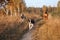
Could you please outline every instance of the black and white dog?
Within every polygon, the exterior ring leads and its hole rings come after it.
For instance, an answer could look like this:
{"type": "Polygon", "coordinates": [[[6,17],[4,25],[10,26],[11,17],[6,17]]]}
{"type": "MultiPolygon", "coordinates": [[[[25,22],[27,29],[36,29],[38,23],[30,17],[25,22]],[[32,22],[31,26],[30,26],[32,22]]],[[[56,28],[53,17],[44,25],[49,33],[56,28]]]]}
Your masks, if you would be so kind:
{"type": "Polygon", "coordinates": [[[34,19],[29,19],[29,30],[31,30],[34,26],[35,22],[34,19]]]}

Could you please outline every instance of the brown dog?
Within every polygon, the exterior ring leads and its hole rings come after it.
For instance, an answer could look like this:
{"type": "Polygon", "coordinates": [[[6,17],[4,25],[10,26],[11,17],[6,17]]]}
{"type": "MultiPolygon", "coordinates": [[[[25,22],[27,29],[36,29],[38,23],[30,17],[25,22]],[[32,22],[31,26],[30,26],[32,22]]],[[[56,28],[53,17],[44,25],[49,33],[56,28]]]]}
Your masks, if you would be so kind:
{"type": "Polygon", "coordinates": [[[48,20],[48,15],[47,11],[43,13],[43,18],[44,20],[48,20]]]}

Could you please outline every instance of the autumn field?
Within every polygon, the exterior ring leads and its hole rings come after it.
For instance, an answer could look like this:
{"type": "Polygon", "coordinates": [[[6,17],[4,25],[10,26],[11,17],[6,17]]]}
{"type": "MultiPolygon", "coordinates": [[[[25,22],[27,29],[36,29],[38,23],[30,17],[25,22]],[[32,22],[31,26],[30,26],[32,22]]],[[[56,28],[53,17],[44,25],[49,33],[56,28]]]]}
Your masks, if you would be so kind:
{"type": "MultiPolygon", "coordinates": [[[[23,24],[21,21],[21,20],[20,16],[4,16],[6,17],[2,16],[0,18],[0,40],[20,40],[21,38],[24,34],[24,32],[25,34],[27,30],[28,32],[28,21],[26,19],[23,24]]],[[[32,40],[60,40],[60,18],[58,17],[54,17],[50,15],[52,14],[49,14],[48,19],[49,20],[42,21],[42,23],[41,25],[41,21],[38,21],[35,26],[37,27],[32,31],[32,40]]],[[[38,20],[38,19],[37,18],[37,20],[38,20]]]]}
{"type": "Polygon", "coordinates": [[[22,36],[24,34],[24,30],[26,33],[25,29],[26,31],[28,29],[28,25],[27,22],[21,23],[21,21],[20,17],[16,16],[11,16],[13,17],[9,16],[4,16],[0,17],[0,40],[17,40],[21,38],[21,34],[22,36]]]}
{"type": "MultiPolygon", "coordinates": [[[[51,5],[47,6],[48,5],[44,5],[41,7],[27,7],[25,1],[23,0],[0,0],[0,40],[60,40],[60,2],[59,0],[56,7],[54,6],[52,7],[51,5]],[[33,29],[29,29],[31,26],[32,28],[33,29]],[[35,22],[32,22],[32,18],[33,20],[35,22]],[[32,23],[32,26],[31,25],[32,23]],[[30,27],[29,26],[30,24],[30,27]]],[[[30,4],[32,4],[31,2],[30,4]]]]}
{"type": "Polygon", "coordinates": [[[34,32],[32,38],[32,40],[60,40],[60,18],[59,17],[55,17],[55,18],[50,15],[48,21],[47,19],[46,23],[41,26],[35,29],[37,30],[33,31],[34,32]]]}

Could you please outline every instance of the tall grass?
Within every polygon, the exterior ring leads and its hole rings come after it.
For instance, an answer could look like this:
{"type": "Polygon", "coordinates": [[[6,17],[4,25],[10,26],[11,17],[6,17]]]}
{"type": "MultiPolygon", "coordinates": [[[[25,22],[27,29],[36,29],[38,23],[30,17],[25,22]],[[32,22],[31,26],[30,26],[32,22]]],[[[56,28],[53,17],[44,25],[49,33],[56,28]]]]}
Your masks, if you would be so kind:
{"type": "Polygon", "coordinates": [[[21,18],[17,16],[4,16],[6,17],[3,16],[1,17],[0,18],[0,40],[20,40],[20,39],[24,32],[26,32],[27,29],[28,31],[28,26],[27,21],[23,21],[25,22],[21,24],[21,18]]]}
{"type": "Polygon", "coordinates": [[[33,34],[34,36],[35,37],[31,39],[36,40],[60,40],[60,18],[56,18],[55,16],[55,18],[53,17],[49,19],[47,20],[49,21],[45,21],[47,22],[43,25],[38,27],[41,27],[36,29],[39,31],[35,32],[35,34],[33,34]]]}

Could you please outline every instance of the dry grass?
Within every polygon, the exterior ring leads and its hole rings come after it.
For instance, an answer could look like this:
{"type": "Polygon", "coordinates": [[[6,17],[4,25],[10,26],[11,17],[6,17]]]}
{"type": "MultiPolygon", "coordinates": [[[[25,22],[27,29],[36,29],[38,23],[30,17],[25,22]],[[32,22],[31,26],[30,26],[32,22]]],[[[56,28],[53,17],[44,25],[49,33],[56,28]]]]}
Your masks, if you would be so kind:
{"type": "Polygon", "coordinates": [[[34,32],[33,35],[33,40],[60,40],[60,18],[52,18],[54,17],[50,18],[47,22],[46,20],[46,23],[39,28],[38,27],[35,31],[37,30],[37,32],[34,32]]]}
{"type": "MultiPolygon", "coordinates": [[[[22,20],[20,16],[0,16],[0,40],[20,40],[22,34],[23,36],[24,33],[25,32],[28,30],[28,23],[27,19],[32,18],[33,18],[37,19],[38,17],[38,15],[37,17],[35,13],[35,15],[33,14],[26,14],[24,15],[28,18],[24,20],[24,23],[21,23],[21,19],[22,20]]],[[[40,18],[41,17],[39,17],[39,18],[40,18]]]]}
{"type": "MultiPolygon", "coordinates": [[[[23,36],[22,32],[23,34],[27,28],[28,30],[28,24],[27,20],[23,21],[25,22],[21,24],[21,18],[19,16],[15,16],[11,17],[12,16],[5,16],[7,17],[2,16],[1,18],[0,16],[0,40],[20,40],[21,36],[22,34],[23,36]]],[[[49,20],[45,21],[47,22],[41,26],[40,25],[41,22],[39,22],[35,25],[39,28],[37,28],[32,32],[33,33],[32,38],[32,40],[60,40],[60,18],[54,18],[50,16],[49,15],[49,20]]]]}
{"type": "Polygon", "coordinates": [[[21,34],[22,36],[25,31],[25,29],[26,31],[28,26],[27,21],[24,21],[24,23],[21,23],[21,18],[18,16],[11,16],[13,17],[9,16],[1,16],[0,19],[0,40],[20,40],[21,36],[21,34]]]}

